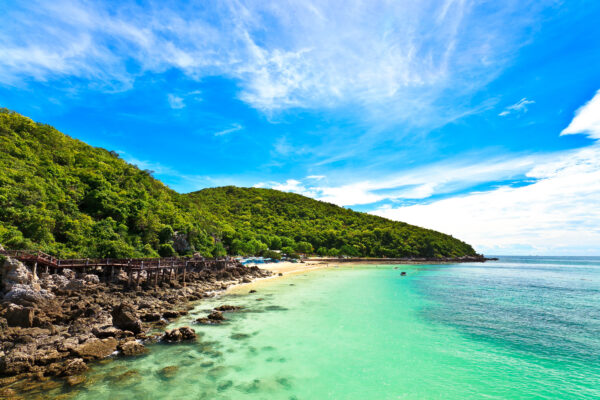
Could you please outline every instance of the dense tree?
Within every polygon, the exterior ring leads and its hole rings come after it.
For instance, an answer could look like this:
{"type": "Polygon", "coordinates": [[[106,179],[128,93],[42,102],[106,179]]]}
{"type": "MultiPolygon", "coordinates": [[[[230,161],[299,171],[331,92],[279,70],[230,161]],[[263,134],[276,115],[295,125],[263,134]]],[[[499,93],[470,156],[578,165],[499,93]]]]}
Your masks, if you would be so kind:
{"type": "Polygon", "coordinates": [[[227,187],[208,189],[184,195],[176,193],[152,177],[150,171],[143,171],[119,158],[117,153],[93,147],[64,135],[48,125],[40,124],[4,108],[0,114],[0,243],[9,248],[29,248],[40,249],[62,257],[151,257],[198,253],[209,256],[261,254],[271,256],[281,249],[283,254],[312,253],[317,248],[317,254],[380,257],[428,256],[433,257],[474,255],[472,247],[461,241],[441,233],[347,209],[294,194],[267,189],[227,187]]]}

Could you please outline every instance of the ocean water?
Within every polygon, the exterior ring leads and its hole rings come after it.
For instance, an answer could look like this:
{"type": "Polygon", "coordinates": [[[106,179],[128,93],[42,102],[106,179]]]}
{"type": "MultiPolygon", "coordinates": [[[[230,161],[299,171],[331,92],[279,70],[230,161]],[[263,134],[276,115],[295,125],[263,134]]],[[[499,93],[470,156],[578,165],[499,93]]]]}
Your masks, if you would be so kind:
{"type": "Polygon", "coordinates": [[[140,358],[120,359],[92,368],[85,386],[70,392],[78,399],[333,399],[600,399],[600,258],[550,258],[502,257],[499,261],[482,264],[373,266],[345,267],[314,271],[261,284],[255,294],[229,294],[200,303],[191,314],[171,326],[185,325],[221,304],[242,305],[243,312],[227,313],[228,322],[220,326],[193,325],[200,336],[196,344],[152,345],[150,354],[140,358]],[[160,371],[172,366],[170,375],[160,371]]]}

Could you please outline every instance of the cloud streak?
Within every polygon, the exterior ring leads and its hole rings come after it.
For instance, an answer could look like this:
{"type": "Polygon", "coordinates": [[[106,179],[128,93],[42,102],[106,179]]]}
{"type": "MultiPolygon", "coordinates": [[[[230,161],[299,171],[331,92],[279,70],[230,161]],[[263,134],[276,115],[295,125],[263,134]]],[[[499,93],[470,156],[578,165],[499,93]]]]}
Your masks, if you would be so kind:
{"type": "Polygon", "coordinates": [[[442,119],[451,120],[469,110],[455,100],[457,110],[448,110],[435,104],[450,90],[457,96],[468,96],[495,77],[519,42],[519,26],[525,26],[526,17],[510,20],[514,30],[507,33],[501,22],[512,14],[514,4],[486,8],[486,13],[478,13],[478,3],[465,0],[447,0],[441,8],[438,1],[373,2],[307,1],[290,0],[274,3],[246,0],[227,0],[203,7],[171,2],[152,3],[143,8],[134,2],[123,2],[109,8],[93,2],[59,0],[51,2],[37,1],[15,3],[0,19],[3,27],[0,37],[0,83],[18,85],[29,80],[50,81],[66,77],[75,77],[90,81],[101,90],[127,90],[138,77],[148,72],[159,73],[175,68],[192,79],[198,80],[206,76],[223,75],[239,81],[239,97],[252,106],[267,113],[294,107],[316,108],[360,105],[368,110],[374,120],[382,117],[382,104],[386,104],[386,117],[419,123],[428,123],[416,117],[425,113],[440,115],[442,119]]]}
{"type": "Polygon", "coordinates": [[[535,103],[535,101],[531,100],[526,99],[528,98],[522,98],[521,100],[514,104],[505,108],[500,114],[499,112],[499,116],[507,116],[511,114],[518,113],[526,113],[528,110],[528,106],[535,103]]]}
{"type": "MultiPolygon", "coordinates": [[[[538,162],[525,174],[536,181],[532,184],[518,188],[503,186],[483,193],[474,193],[424,204],[401,207],[383,206],[372,213],[378,215],[452,233],[473,244],[481,251],[491,254],[543,254],[600,255],[600,207],[600,142],[590,146],[562,153],[538,162]]],[[[560,135],[583,133],[600,140],[600,93],[578,110],[573,120],[560,135]]]]}

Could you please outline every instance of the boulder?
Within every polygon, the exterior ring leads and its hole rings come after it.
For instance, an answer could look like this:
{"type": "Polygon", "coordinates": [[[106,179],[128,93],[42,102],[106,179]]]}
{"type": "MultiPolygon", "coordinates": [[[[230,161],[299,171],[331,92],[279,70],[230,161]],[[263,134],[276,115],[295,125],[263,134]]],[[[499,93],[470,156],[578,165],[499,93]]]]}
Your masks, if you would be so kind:
{"type": "Polygon", "coordinates": [[[86,287],[86,281],[82,279],[73,279],[68,282],[68,284],[63,288],[66,290],[80,290],[86,287]]]}
{"type": "Polygon", "coordinates": [[[206,324],[218,324],[222,323],[225,319],[221,311],[213,311],[206,317],[202,318],[198,318],[196,321],[197,323],[206,324]]]}
{"type": "Polygon", "coordinates": [[[28,328],[33,326],[34,309],[30,307],[25,307],[18,305],[14,304],[10,304],[7,310],[5,315],[8,325],[7,326],[28,328]]]}
{"type": "Polygon", "coordinates": [[[142,315],[141,319],[145,322],[155,322],[160,320],[161,319],[161,315],[158,313],[148,313],[143,315],[142,315]]]}
{"type": "Polygon", "coordinates": [[[166,319],[176,318],[180,316],[179,312],[177,311],[167,311],[163,313],[163,317],[166,319]]]}
{"type": "Polygon", "coordinates": [[[100,282],[98,275],[94,274],[88,274],[83,277],[83,280],[89,283],[95,284],[99,284],[100,282]]]}
{"type": "Polygon", "coordinates": [[[104,358],[112,354],[117,348],[118,343],[116,339],[112,337],[103,339],[94,338],[74,348],[73,352],[76,356],[80,357],[84,360],[91,360],[104,358]]]}
{"type": "Polygon", "coordinates": [[[124,330],[128,330],[136,334],[140,333],[142,330],[142,324],[141,320],[137,316],[135,310],[130,304],[122,303],[116,307],[112,310],[111,314],[113,318],[113,325],[118,328],[124,330]]]}
{"type": "Polygon", "coordinates": [[[167,342],[176,342],[189,341],[196,340],[196,334],[194,330],[189,327],[183,326],[185,327],[176,328],[172,330],[166,331],[163,340],[167,342]]]}
{"type": "Polygon", "coordinates": [[[119,349],[124,356],[135,356],[145,354],[148,350],[143,344],[133,340],[125,342],[119,345],[119,349]]]}
{"type": "Polygon", "coordinates": [[[70,280],[75,279],[76,275],[74,271],[70,269],[64,268],[61,272],[61,274],[65,277],[70,280]]]}
{"type": "Polygon", "coordinates": [[[4,295],[4,299],[16,304],[25,305],[42,304],[47,301],[55,298],[54,294],[53,294],[47,290],[41,289],[36,290],[34,286],[22,284],[13,284],[10,291],[4,295]]]}
{"type": "Polygon", "coordinates": [[[69,376],[78,375],[88,370],[88,366],[85,363],[82,358],[77,358],[71,359],[65,362],[61,369],[60,376],[69,376]]]}
{"type": "Polygon", "coordinates": [[[2,282],[4,286],[4,291],[9,292],[15,284],[28,285],[38,280],[25,265],[17,260],[9,257],[5,259],[1,269],[2,275],[2,282]]]}

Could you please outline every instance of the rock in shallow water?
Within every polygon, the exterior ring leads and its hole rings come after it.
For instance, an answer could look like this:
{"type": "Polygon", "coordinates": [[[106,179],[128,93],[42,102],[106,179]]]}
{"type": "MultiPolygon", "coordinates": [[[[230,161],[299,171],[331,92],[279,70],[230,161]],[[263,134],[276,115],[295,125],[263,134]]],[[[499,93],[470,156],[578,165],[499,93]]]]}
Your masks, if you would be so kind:
{"type": "Polygon", "coordinates": [[[167,379],[171,379],[175,377],[178,371],[179,367],[177,366],[168,366],[160,370],[159,375],[163,378],[167,379]]]}
{"type": "Polygon", "coordinates": [[[120,344],[119,349],[124,356],[134,356],[141,355],[147,353],[148,349],[142,344],[134,340],[133,340],[120,344]]]}
{"type": "Polygon", "coordinates": [[[162,341],[170,342],[174,342],[191,341],[196,340],[197,336],[194,330],[189,327],[183,326],[185,327],[176,328],[172,330],[166,331],[162,341]]]}
{"type": "Polygon", "coordinates": [[[99,339],[95,338],[88,341],[80,345],[73,349],[73,353],[85,360],[91,360],[104,358],[112,354],[116,350],[117,346],[117,340],[111,337],[104,339],[99,339]]]}

